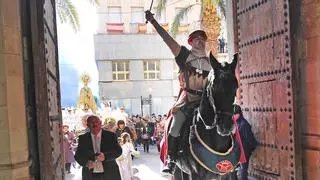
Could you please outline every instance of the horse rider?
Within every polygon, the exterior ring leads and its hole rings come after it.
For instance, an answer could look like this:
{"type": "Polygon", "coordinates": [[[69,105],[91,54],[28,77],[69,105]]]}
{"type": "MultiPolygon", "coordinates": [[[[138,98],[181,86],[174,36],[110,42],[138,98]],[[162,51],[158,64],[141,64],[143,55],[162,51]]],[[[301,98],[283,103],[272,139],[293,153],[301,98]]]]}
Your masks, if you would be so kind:
{"type": "MultiPolygon", "coordinates": [[[[179,45],[158,22],[154,18],[153,14],[149,11],[146,11],[145,13],[146,20],[150,22],[154,27],[163,40],[170,49],[174,56],[176,62],[179,67],[179,74],[180,94],[186,94],[185,98],[180,102],[176,103],[171,110],[173,117],[169,131],[168,140],[168,154],[167,165],[164,167],[163,172],[173,174],[175,168],[178,152],[179,141],[180,131],[182,127],[188,116],[187,110],[189,113],[191,109],[186,108],[187,105],[193,102],[197,102],[198,107],[201,98],[202,90],[206,83],[208,74],[211,69],[211,66],[209,62],[209,58],[206,53],[205,49],[207,38],[207,36],[205,32],[201,30],[197,30],[191,33],[188,39],[188,43],[191,47],[191,51],[184,46],[179,45]]],[[[193,110],[195,106],[193,106],[192,109],[193,110]]]]}

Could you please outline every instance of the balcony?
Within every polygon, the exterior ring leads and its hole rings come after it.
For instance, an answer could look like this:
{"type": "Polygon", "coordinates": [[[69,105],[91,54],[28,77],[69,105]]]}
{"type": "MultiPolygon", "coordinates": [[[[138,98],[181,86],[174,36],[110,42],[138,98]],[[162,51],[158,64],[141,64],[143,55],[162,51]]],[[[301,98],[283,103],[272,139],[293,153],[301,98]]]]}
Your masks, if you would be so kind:
{"type": "Polygon", "coordinates": [[[185,32],[189,32],[190,28],[190,25],[188,24],[183,24],[178,27],[178,32],[181,33],[185,32]]]}
{"type": "Polygon", "coordinates": [[[123,33],[124,31],[124,23],[106,23],[106,27],[107,33],[123,33]]]}
{"type": "MultiPolygon", "coordinates": [[[[128,24],[122,23],[106,23],[106,32],[109,34],[147,34],[148,32],[148,27],[146,23],[132,23],[128,24]]],[[[178,33],[180,33],[189,32],[191,28],[190,24],[183,24],[178,27],[178,33]]],[[[169,24],[167,23],[161,23],[160,25],[167,31],[169,31],[169,24]]],[[[156,33],[156,31],[152,25],[151,33],[156,33]]]]}
{"type": "MultiPolygon", "coordinates": [[[[160,23],[160,24],[167,32],[169,29],[169,24],[167,23],[160,23]]],[[[156,33],[156,31],[154,27],[152,25],[152,33],[156,33]]]]}
{"type": "Polygon", "coordinates": [[[130,23],[130,33],[135,34],[142,33],[142,34],[147,32],[147,25],[144,23],[130,23]]]}

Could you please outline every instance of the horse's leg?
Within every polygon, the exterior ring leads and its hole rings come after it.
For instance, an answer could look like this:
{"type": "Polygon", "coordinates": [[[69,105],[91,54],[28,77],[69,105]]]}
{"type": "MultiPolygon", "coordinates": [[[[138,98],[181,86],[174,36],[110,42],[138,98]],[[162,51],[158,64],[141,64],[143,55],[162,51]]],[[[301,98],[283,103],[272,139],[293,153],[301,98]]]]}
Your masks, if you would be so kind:
{"type": "MultiPolygon", "coordinates": [[[[190,179],[188,174],[184,172],[179,168],[178,167],[177,165],[176,167],[173,177],[174,175],[174,180],[189,180],[190,179]]],[[[193,180],[192,178],[191,180],[193,180]]]]}
{"type": "Polygon", "coordinates": [[[192,179],[190,180],[204,180],[200,178],[197,174],[193,173],[192,172],[190,176],[188,176],[192,179]]]}
{"type": "Polygon", "coordinates": [[[182,173],[183,180],[189,180],[189,174],[185,173],[186,172],[181,171],[182,173]]]}
{"type": "Polygon", "coordinates": [[[183,171],[181,170],[180,169],[177,165],[174,172],[174,173],[173,177],[174,175],[174,180],[184,180],[183,177],[183,171]]]}
{"type": "Polygon", "coordinates": [[[232,180],[232,178],[230,177],[232,177],[230,173],[219,177],[219,180],[232,180]]]}

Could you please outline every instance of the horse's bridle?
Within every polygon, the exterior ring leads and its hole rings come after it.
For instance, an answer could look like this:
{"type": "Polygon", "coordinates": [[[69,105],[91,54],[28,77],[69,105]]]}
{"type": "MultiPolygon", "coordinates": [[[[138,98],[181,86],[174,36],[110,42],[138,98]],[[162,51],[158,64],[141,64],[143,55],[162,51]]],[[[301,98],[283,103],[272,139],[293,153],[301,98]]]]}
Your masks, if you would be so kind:
{"type": "Polygon", "coordinates": [[[234,114],[229,112],[221,111],[216,109],[215,102],[213,96],[212,88],[209,88],[213,86],[213,81],[209,81],[209,83],[207,87],[207,97],[212,108],[216,115],[214,119],[214,121],[212,125],[207,125],[201,115],[199,108],[198,107],[197,117],[197,121],[201,120],[206,129],[208,130],[212,129],[217,126],[217,115],[223,115],[230,116],[232,119],[234,114]]]}

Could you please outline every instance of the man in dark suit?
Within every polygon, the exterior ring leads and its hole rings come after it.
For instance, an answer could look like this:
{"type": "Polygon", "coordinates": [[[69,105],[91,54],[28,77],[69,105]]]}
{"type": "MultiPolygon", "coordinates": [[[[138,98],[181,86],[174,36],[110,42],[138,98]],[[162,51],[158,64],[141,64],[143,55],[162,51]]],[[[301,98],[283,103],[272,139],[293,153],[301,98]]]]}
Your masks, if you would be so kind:
{"type": "Polygon", "coordinates": [[[79,136],[79,142],[77,150],[75,156],[76,161],[82,166],[82,176],[83,180],[121,180],[121,178],[118,166],[115,160],[117,158],[122,154],[122,150],[120,145],[118,143],[116,135],[114,133],[103,130],[101,120],[96,116],[89,116],[87,119],[87,123],[90,130],[91,131],[79,136]],[[100,168],[102,163],[103,168],[104,169],[100,168]]]}

